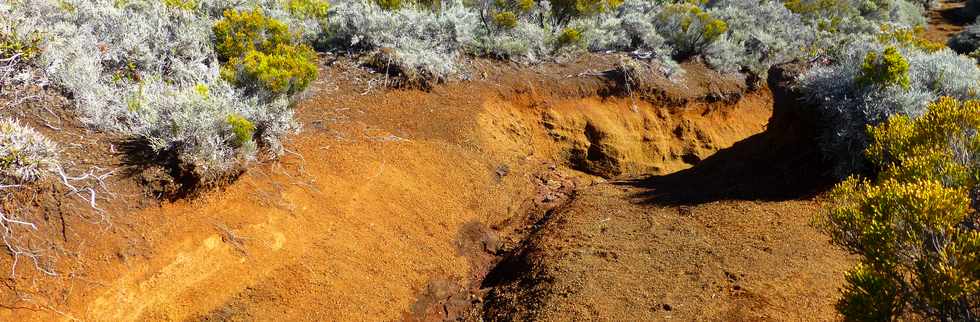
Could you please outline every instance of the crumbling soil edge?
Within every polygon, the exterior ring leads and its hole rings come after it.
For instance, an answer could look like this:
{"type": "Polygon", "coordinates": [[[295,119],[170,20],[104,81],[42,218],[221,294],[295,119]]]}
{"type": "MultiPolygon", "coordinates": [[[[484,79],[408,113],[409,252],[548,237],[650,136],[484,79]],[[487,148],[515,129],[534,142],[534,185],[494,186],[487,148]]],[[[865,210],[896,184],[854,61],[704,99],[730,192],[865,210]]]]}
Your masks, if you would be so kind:
{"type": "MultiPolygon", "coordinates": [[[[520,226],[526,228],[511,230],[508,236],[513,242],[499,246],[495,232],[507,234],[498,227],[493,230],[482,230],[483,252],[466,254],[474,265],[474,274],[466,281],[438,279],[431,282],[413,309],[405,318],[412,321],[453,320],[495,320],[515,308],[509,308],[506,299],[501,302],[498,287],[510,283],[521,285],[548,282],[548,276],[534,276],[534,241],[540,229],[551,218],[551,214],[573,201],[577,192],[582,186],[575,183],[558,203],[527,209],[520,226]],[[444,300],[436,299],[441,295],[444,300]]],[[[834,181],[829,176],[829,165],[816,146],[814,139],[818,131],[818,118],[813,108],[800,103],[800,94],[794,84],[796,76],[807,68],[807,64],[795,62],[774,67],[767,82],[769,86],[760,90],[771,90],[773,97],[773,113],[766,131],[744,141],[756,141],[752,147],[769,147],[773,153],[755,150],[749,151],[763,155],[749,162],[758,162],[770,159],[791,163],[783,168],[809,168],[813,171],[783,171],[783,175],[797,177],[802,188],[790,190],[787,195],[774,196],[764,195],[752,195],[747,198],[810,198],[830,185],[834,181]]],[[[693,204],[732,197],[731,195],[708,196],[709,200],[696,200],[693,204]]],[[[524,298],[520,305],[534,308],[533,302],[542,298],[524,298]]],[[[460,233],[461,240],[472,238],[472,234],[460,233]]],[[[720,162],[708,159],[709,167],[720,162]]],[[[659,204],[665,200],[653,200],[659,204]]]]}

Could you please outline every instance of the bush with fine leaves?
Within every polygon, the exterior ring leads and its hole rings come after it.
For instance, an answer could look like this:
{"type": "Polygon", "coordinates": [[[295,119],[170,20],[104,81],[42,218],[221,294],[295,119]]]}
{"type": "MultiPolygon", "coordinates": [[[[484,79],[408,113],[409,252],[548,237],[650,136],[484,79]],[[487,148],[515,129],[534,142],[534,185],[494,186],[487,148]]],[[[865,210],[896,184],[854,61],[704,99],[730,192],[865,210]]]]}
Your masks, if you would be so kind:
{"type": "MultiPolygon", "coordinates": [[[[36,64],[52,84],[70,94],[81,121],[95,129],[122,134],[158,153],[172,155],[178,160],[182,172],[206,182],[238,172],[245,163],[261,155],[275,156],[282,153],[281,138],[297,129],[290,110],[288,96],[310,80],[309,72],[310,65],[300,66],[276,57],[252,57],[255,64],[233,70],[232,84],[222,76],[222,63],[233,56],[231,45],[249,49],[256,46],[255,40],[215,44],[215,25],[227,10],[259,10],[268,18],[268,25],[282,25],[288,32],[290,45],[310,44],[321,36],[326,2],[315,0],[150,1],[146,0],[42,0],[0,3],[0,18],[15,22],[20,34],[44,34],[36,64]],[[230,114],[246,118],[255,125],[254,141],[240,142],[227,120],[230,114]],[[260,94],[252,84],[259,84],[273,94],[260,94]]],[[[279,56],[297,56],[290,53],[279,56]]]]}
{"type": "Polygon", "coordinates": [[[974,207],[980,199],[977,194],[980,183],[980,142],[976,134],[980,127],[980,101],[961,102],[952,98],[944,97],[930,105],[924,115],[915,119],[900,114],[869,130],[870,146],[865,153],[879,172],[877,180],[851,178],[838,185],[830,194],[830,204],[821,223],[834,242],[859,256],[859,264],[847,274],[843,297],[836,307],[849,321],[884,321],[923,318],[940,321],[968,321],[980,315],[980,218],[974,207]]]}
{"type": "Polygon", "coordinates": [[[872,39],[849,46],[831,65],[817,66],[800,76],[799,81],[805,101],[818,107],[822,119],[820,123],[825,127],[818,141],[825,155],[832,158],[835,164],[834,173],[839,177],[845,177],[853,173],[866,171],[868,166],[862,152],[867,146],[866,126],[880,123],[895,114],[917,116],[924,114],[926,105],[942,96],[966,99],[976,96],[980,83],[980,72],[972,59],[959,55],[947,49],[931,52],[914,47],[891,47],[872,39]]]}
{"type": "Polygon", "coordinates": [[[230,9],[224,13],[224,18],[218,21],[213,28],[216,40],[216,49],[219,59],[224,61],[221,74],[224,79],[244,89],[249,93],[265,96],[288,95],[294,94],[304,89],[317,77],[316,56],[312,48],[295,40],[287,25],[268,17],[261,10],[241,11],[230,9]]]}
{"type": "Polygon", "coordinates": [[[461,73],[457,60],[463,52],[463,47],[472,42],[480,21],[476,12],[463,7],[461,3],[446,2],[439,11],[409,6],[391,10],[382,8],[373,2],[363,1],[342,1],[333,5],[330,27],[334,43],[341,48],[358,49],[369,52],[375,58],[370,61],[382,70],[386,69],[390,72],[397,71],[414,81],[441,80],[461,73]]]}
{"type": "Polygon", "coordinates": [[[682,59],[696,54],[703,53],[711,44],[720,39],[728,30],[728,23],[716,17],[699,6],[688,3],[678,3],[665,6],[656,16],[654,21],[655,27],[673,47],[674,55],[682,59]]]}
{"type": "Polygon", "coordinates": [[[21,124],[17,120],[7,119],[0,119],[0,184],[15,184],[32,182],[47,176],[54,171],[58,164],[57,159],[57,148],[55,144],[31,128],[21,124]]]}

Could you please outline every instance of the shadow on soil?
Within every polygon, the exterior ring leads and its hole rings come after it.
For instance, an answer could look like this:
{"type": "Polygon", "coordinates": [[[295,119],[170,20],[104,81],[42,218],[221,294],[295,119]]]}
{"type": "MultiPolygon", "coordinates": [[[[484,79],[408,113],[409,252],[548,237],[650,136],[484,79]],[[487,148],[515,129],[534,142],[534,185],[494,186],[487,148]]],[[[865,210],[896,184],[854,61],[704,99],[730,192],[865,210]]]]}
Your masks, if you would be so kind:
{"type": "Polygon", "coordinates": [[[182,162],[177,156],[177,150],[152,151],[150,143],[144,140],[125,140],[117,143],[123,156],[123,176],[135,178],[149,194],[156,198],[174,201],[198,196],[202,192],[212,188],[225,186],[235,181],[245,170],[240,164],[226,174],[205,180],[193,166],[182,162]]]}
{"type": "MultiPolygon", "coordinates": [[[[793,144],[774,146],[772,140],[776,133],[766,132],[751,137],[736,144],[730,148],[722,150],[689,169],[666,175],[616,182],[620,185],[628,185],[643,188],[644,191],[635,196],[642,202],[667,205],[690,205],[722,200],[756,200],[775,201],[810,197],[822,191],[832,183],[826,174],[826,168],[819,154],[814,151],[804,151],[793,144]]],[[[800,141],[799,145],[807,144],[800,141]]]]}
{"type": "Polygon", "coordinates": [[[965,26],[974,22],[974,19],[976,19],[976,13],[969,10],[965,7],[961,6],[955,6],[953,7],[937,10],[936,11],[943,19],[946,22],[952,25],[959,26],[965,26]]]}
{"type": "Polygon", "coordinates": [[[774,101],[773,114],[765,131],[737,143],[697,163],[694,167],[671,174],[616,182],[615,184],[638,187],[644,190],[635,196],[640,202],[665,205],[691,205],[721,200],[755,200],[776,201],[810,197],[825,190],[835,182],[829,174],[830,165],[821,154],[815,141],[819,133],[818,113],[798,101],[799,95],[790,85],[801,67],[794,64],[775,68],[770,72],[769,87],[773,90],[774,101]]]}

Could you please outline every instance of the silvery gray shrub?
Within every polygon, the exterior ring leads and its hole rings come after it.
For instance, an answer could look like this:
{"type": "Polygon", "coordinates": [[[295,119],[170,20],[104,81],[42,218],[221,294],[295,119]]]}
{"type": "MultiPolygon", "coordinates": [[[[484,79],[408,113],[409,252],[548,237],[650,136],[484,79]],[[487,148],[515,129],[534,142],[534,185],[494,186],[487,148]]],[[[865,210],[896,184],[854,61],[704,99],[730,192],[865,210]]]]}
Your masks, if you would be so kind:
{"type": "MultiPolygon", "coordinates": [[[[147,143],[153,151],[173,153],[206,181],[257,157],[258,151],[277,156],[283,152],[281,138],[297,129],[286,97],[251,97],[234,88],[219,76],[219,63],[214,52],[211,28],[225,8],[259,8],[274,16],[283,17],[287,14],[277,1],[203,1],[197,10],[170,9],[159,1],[131,1],[122,3],[109,0],[41,0],[10,3],[0,7],[0,14],[46,35],[38,65],[56,86],[71,94],[82,121],[95,129],[123,134],[147,143]],[[260,129],[256,142],[239,146],[233,143],[233,135],[226,119],[233,114],[246,117],[260,129]]],[[[311,39],[320,35],[319,22],[290,19],[286,23],[311,39]]]]}
{"type": "Polygon", "coordinates": [[[0,184],[16,184],[32,182],[47,176],[53,172],[58,165],[58,154],[56,144],[28,126],[20,124],[16,119],[0,119],[0,184]]]}
{"type": "Polygon", "coordinates": [[[817,66],[799,77],[799,82],[804,94],[805,101],[818,107],[822,118],[821,123],[825,128],[818,141],[825,154],[834,158],[836,166],[835,175],[842,177],[865,169],[864,150],[868,143],[865,131],[867,126],[881,123],[892,115],[899,114],[915,117],[924,114],[927,104],[945,95],[959,99],[973,98],[980,89],[980,71],[973,60],[947,49],[932,53],[913,48],[898,48],[909,63],[910,88],[906,89],[899,86],[862,85],[857,80],[861,66],[868,52],[882,52],[885,46],[870,39],[862,42],[855,42],[829,66],[817,66]]]}

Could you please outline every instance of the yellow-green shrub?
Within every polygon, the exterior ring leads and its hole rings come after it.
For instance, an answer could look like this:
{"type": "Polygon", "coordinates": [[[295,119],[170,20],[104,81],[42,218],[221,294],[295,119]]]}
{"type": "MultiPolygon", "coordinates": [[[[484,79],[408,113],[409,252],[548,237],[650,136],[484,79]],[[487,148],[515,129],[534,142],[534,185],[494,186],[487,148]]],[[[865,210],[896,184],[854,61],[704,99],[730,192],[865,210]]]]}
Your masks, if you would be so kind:
{"type": "Polygon", "coordinates": [[[303,19],[309,18],[320,19],[326,19],[329,11],[329,3],[325,0],[285,0],[285,7],[287,8],[291,15],[303,19]]]}
{"type": "Polygon", "coordinates": [[[163,0],[163,2],[167,7],[183,10],[193,10],[197,8],[199,4],[198,0],[163,0]]]}
{"type": "Polygon", "coordinates": [[[608,10],[616,8],[623,4],[623,0],[556,0],[551,2],[552,10],[552,14],[558,25],[564,25],[573,18],[578,17],[589,16],[604,12],[608,10]]]}
{"type": "Polygon", "coordinates": [[[210,97],[210,89],[207,84],[203,83],[199,83],[195,85],[195,90],[202,98],[207,99],[210,97]]]}
{"type": "Polygon", "coordinates": [[[256,50],[252,50],[242,58],[235,58],[229,61],[222,69],[222,77],[238,86],[248,88],[257,86],[274,94],[283,94],[290,95],[300,91],[308,86],[317,76],[317,67],[315,63],[316,54],[309,46],[303,45],[293,46],[281,45],[268,54],[256,50]]]}
{"type": "Polygon", "coordinates": [[[851,6],[849,1],[845,0],[782,0],[785,7],[794,13],[802,15],[818,15],[827,16],[829,12],[835,12],[849,10],[851,6]]]}
{"type": "Polygon", "coordinates": [[[401,8],[402,6],[402,1],[400,0],[375,0],[379,7],[380,7],[385,10],[391,11],[395,11],[401,8]]]}
{"type": "Polygon", "coordinates": [[[498,26],[505,29],[512,29],[516,27],[518,23],[518,19],[516,14],[512,12],[508,11],[497,12],[493,17],[494,23],[498,26]]]}
{"type": "Polygon", "coordinates": [[[234,10],[229,10],[224,13],[224,18],[218,21],[213,28],[216,40],[216,51],[224,63],[221,73],[223,78],[236,85],[254,92],[264,91],[274,95],[289,95],[300,91],[306,87],[317,77],[316,54],[308,45],[298,43],[297,37],[290,33],[286,25],[274,19],[267,17],[259,10],[241,12],[234,10]]]}
{"type": "MultiPolygon", "coordinates": [[[[40,44],[42,39],[40,35],[35,33],[27,35],[20,35],[12,33],[0,33],[0,59],[5,59],[19,54],[20,60],[31,60],[37,57],[40,53],[40,44]]],[[[7,23],[7,21],[0,20],[0,23],[7,23]]]]}
{"type": "Polygon", "coordinates": [[[910,88],[909,61],[893,46],[888,46],[881,54],[873,51],[867,53],[864,61],[861,67],[861,72],[857,77],[857,81],[864,86],[872,85],[889,86],[895,85],[900,86],[906,89],[910,88]]]}
{"type": "Polygon", "coordinates": [[[571,46],[580,43],[582,39],[582,34],[578,29],[572,28],[565,28],[558,37],[557,42],[559,47],[571,46]]]}
{"type": "Polygon", "coordinates": [[[254,123],[239,115],[235,114],[228,116],[226,120],[230,127],[235,139],[235,145],[240,146],[248,142],[252,141],[255,130],[255,126],[254,123]]]}
{"type": "Polygon", "coordinates": [[[216,41],[215,49],[220,59],[225,61],[238,57],[243,57],[252,50],[263,52],[271,51],[281,45],[292,45],[294,36],[289,31],[288,26],[277,20],[266,16],[261,10],[241,11],[230,9],[224,12],[223,19],[217,21],[213,29],[216,41]]]}
{"type": "Polygon", "coordinates": [[[863,321],[901,320],[918,316],[938,320],[962,320],[974,314],[980,305],[980,234],[975,226],[980,218],[972,207],[980,177],[980,166],[970,159],[980,153],[980,140],[975,133],[980,127],[980,101],[960,102],[951,98],[943,98],[929,106],[928,112],[920,118],[912,119],[906,116],[896,116],[881,125],[868,129],[871,142],[866,154],[880,172],[876,181],[852,178],[836,186],[829,195],[830,204],[821,225],[831,236],[833,242],[860,256],[860,264],[847,274],[843,297],[836,306],[846,320],[863,321]]]}
{"type": "Polygon", "coordinates": [[[924,38],[925,28],[920,26],[910,28],[896,27],[885,23],[881,28],[881,32],[878,36],[879,42],[888,45],[892,44],[905,47],[911,47],[918,48],[930,53],[938,51],[946,47],[944,43],[938,42],[934,42],[924,38]]]}
{"type": "Polygon", "coordinates": [[[691,3],[678,3],[666,6],[656,17],[655,21],[657,29],[675,50],[675,56],[682,59],[694,55],[702,53],[707,46],[721,38],[728,30],[728,24],[723,20],[713,16],[698,5],[691,3]]]}

